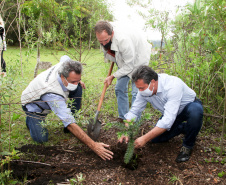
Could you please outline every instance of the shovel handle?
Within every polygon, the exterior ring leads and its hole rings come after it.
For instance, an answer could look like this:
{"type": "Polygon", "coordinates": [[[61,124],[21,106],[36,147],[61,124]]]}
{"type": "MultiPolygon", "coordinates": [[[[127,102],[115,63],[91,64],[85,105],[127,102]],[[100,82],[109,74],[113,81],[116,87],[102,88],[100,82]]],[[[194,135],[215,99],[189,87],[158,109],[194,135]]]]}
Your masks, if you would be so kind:
{"type": "MultiPolygon", "coordinates": [[[[102,104],[105,94],[106,90],[108,86],[107,82],[106,84],[105,82],[104,87],[101,95],[98,106],[97,111],[100,111],[102,104]]],[[[108,75],[107,77],[111,75],[113,69],[114,63],[115,62],[112,62],[109,70],[108,75]]]]}

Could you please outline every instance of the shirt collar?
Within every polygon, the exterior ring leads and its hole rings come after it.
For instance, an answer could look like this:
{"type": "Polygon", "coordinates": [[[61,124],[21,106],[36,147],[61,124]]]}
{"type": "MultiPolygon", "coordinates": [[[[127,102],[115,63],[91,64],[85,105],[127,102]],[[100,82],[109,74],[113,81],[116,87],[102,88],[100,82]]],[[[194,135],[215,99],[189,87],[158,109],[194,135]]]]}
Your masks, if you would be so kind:
{"type": "Polygon", "coordinates": [[[116,51],[118,51],[118,46],[116,45],[116,41],[115,34],[117,34],[115,30],[114,33],[114,34],[112,38],[111,50],[116,51]]]}
{"type": "Polygon", "coordinates": [[[58,73],[57,79],[61,86],[63,90],[64,91],[68,91],[66,87],[64,86],[60,76],[58,73]]]}
{"type": "Polygon", "coordinates": [[[158,74],[158,86],[157,93],[155,94],[161,93],[163,90],[163,88],[161,84],[162,80],[161,76],[162,75],[158,74]]]}

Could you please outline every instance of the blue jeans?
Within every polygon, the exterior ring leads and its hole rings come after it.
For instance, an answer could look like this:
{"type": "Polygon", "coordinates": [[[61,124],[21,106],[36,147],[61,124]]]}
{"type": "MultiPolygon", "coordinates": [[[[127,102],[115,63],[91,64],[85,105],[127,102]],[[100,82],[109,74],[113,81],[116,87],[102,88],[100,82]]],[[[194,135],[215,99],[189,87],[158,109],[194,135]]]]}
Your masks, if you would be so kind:
{"type": "Polygon", "coordinates": [[[191,149],[194,146],[196,138],[202,126],[203,114],[203,109],[202,102],[198,99],[194,100],[196,101],[190,103],[186,105],[182,112],[178,115],[173,125],[170,130],[165,132],[151,141],[153,143],[165,142],[176,136],[180,134],[184,134],[185,136],[183,140],[183,146],[184,146],[191,149]]]}
{"type": "Polygon", "coordinates": [[[25,106],[22,106],[22,107],[26,114],[27,115],[26,120],[26,125],[30,132],[30,134],[33,140],[39,143],[47,142],[48,140],[48,130],[46,128],[42,127],[44,126],[40,123],[45,122],[45,117],[46,119],[47,114],[42,114],[30,112],[28,112],[25,106]]]}
{"type": "MultiPolygon", "coordinates": [[[[128,112],[129,112],[129,107],[128,90],[128,86],[130,79],[128,76],[124,76],[119,79],[118,78],[116,84],[115,88],[116,98],[117,98],[118,110],[119,118],[125,119],[124,115],[128,112]]],[[[134,101],[135,101],[137,93],[138,93],[138,89],[136,88],[135,83],[132,82],[132,105],[134,101]]]]}
{"type": "MultiPolygon", "coordinates": [[[[26,106],[22,106],[22,107],[26,114],[27,115],[26,120],[26,125],[30,132],[30,134],[33,140],[39,143],[47,142],[48,140],[48,136],[49,134],[47,129],[43,127],[42,122],[45,122],[45,117],[46,119],[47,114],[43,114],[31,112],[28,112],[26,106]]],[[[72,104],[71,110],[73,114],[76,111],[74,110],[79,110],[81,106],[82,89],[83,88],[79,85],[76,90],[69,93],[69,98],[74,99],[74,101],[72,104]]]]}

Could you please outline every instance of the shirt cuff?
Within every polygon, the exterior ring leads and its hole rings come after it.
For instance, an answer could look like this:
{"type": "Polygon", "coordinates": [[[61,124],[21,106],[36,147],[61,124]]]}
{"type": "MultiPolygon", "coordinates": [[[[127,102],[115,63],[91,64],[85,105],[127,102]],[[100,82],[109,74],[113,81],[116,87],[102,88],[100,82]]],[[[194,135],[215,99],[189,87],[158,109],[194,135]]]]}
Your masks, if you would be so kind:
{"type": "Polygon", "coordinates": [[[63,120],[62,121],[64,125],[64,127],[66,127],[72,123],[75,123],[76,125],[76,122],[72,114],[71,116],[70,116],[67,118],[63,120]]]}
{"type": "Polygon", "coordinates": [[[160,128],[165,129],[168,131],[171,129],[171,125],[166,124],[161,120],[159,120],[156,125],[156,126],[160,128]]]}
{"type": "Polygon", "coordinates": [[[125,118],[129,120],[131,120],[135,118],[135,121],[137,121],[137,116],[134,114],[129,112],[123,116],[125,117],[125,118]]]}

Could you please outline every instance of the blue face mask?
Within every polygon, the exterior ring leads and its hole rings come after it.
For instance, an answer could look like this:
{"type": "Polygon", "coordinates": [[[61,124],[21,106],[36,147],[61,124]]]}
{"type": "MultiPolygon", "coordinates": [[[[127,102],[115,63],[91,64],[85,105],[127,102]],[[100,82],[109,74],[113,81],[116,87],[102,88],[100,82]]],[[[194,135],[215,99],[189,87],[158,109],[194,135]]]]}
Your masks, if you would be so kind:
{"type": "Polygon", "coordinates": [[[148,88],[143,91],[139,91],[139,92],[142,96],[149,97],[153,95],[154,85],[152,90],[149,89],[151,83],[150,81],[148,88]]]}

